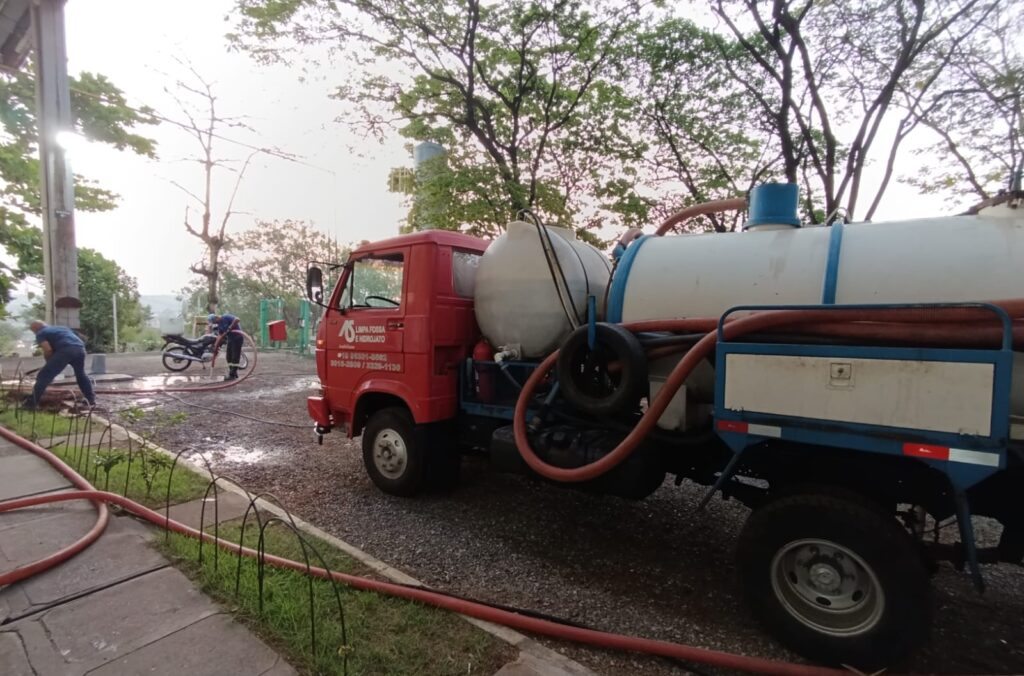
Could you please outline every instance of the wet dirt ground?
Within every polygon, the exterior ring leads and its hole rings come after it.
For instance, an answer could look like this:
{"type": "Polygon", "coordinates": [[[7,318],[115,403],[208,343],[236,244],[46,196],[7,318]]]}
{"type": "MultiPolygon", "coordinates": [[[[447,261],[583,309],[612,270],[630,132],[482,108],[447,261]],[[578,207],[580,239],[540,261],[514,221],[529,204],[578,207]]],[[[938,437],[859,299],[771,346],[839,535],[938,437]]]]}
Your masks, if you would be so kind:
{"type": "MultiPolygon", "coordinates": [[[[452,493],[401,500],[376,490],[363,470],[358,444],[333,433],[318,447],[305,411],[305,396],[316,387],[313,361],[280,353],[261,355],[257,373],[238,387],[218,392],[132,397],[100,396],[101,404],[116,408],[134,404],[167,413],[188,412],[186,421],[154,431],[160,444],[174,450],[189,448],[206,455],[216,470],[240,478],[250,489],[272,492],[301,517],[434,586],[469,596],[545,612],[593,627],[756,656],[796,660],[755,624],[739,596],[733,552],[735,538],[748,512],[742,505],[715,499],[704,514],[693,511],[704,490],[687,483],[677,487],[667,483],[646,501],[634,502],[580,493],[521,477],[493,473],[481,458],[466,459],[461,487],[452,493]],[[228,410],[254,419],[240,418],[196,406],[228,410]]],[[[977,595],[966,576],[944,563],[934,578],[934,626],[930,641],[905,668],[915,673],[1024,673],[1024,569],[1005,565],[986,567],[987,593],[977,595]]],[[[664,661],[550,642],[555,647],[603,674],[681,674],[689,671],[664,661]]],[[[108,369],[151,377],[163,372],[157,355],[108,356],[108,369]]],[[[987,540],[996,535],[990,524],[978,524],[987,540]]]]}

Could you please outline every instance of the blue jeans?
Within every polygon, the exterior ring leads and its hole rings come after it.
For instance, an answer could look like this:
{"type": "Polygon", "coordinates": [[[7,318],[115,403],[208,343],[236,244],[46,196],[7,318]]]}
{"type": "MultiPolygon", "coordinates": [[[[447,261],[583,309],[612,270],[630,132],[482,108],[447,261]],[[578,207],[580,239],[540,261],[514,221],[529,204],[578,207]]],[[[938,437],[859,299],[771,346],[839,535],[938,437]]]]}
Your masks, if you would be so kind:
{"type": "Polygon", "coordinates": [[[78,386],[86,400],[91,404],[96,403],[92,383],[85,371],[85,352],[84,348],[67,347],[55,351],[38,373],[33,392],[33,397],[36,404],[40,402],[45,390],[60,373],[69,365],[73,368],[78,386]]]}

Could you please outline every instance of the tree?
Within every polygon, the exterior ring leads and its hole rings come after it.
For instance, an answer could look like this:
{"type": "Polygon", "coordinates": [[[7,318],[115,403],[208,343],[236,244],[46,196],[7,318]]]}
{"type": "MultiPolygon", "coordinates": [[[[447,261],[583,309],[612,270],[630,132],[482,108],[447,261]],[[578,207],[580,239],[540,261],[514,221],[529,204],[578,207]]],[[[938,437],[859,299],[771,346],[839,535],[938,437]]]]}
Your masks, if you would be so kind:
{"type": "MultiPolygon", "coordinates": [[[[41,213],[40,185],[34,78],[29,64],[17,71],[0,71],[0,184],[0,245],[13,261],[12,265],[0,262],[0,315],[5,314],[5,307],[18,280],[42,274],[42,234],[38,224],[41,213]]],[[[155,157],[155,142],[135,132],[138,126],[155,123],[148,108],[134,109],[129,106],[122,91],[103,75],[87,73],[70,78],[71,107],[76,131],[85,138],[148,157],[155,157]]],[[[108,211],[116,206],[118,196],[81,176],[75,175],[76,208],[83,211],[108,211]]]]}
{"type": "Polygon", "coordinates": [[[214,152],[215,142],[223,128],[249,128],[241,118],[221,116],[217,111],[217,101],[212,84],[190,65],[181,63],[189,72],[192,82],[179,79],[175,85],[175,91],[165,87],[189,122],[182,127],[199,145],[199,154],[189,159],[202,167],[202,186],[197,192],[177,182],[171,183],[189,197],[200,212],[198,223],[193,219],[190,206],[185,206],[184,226],[188,234],[199,239],[205,247],[205,259],[190,266],[190,270],[206,280],[206,311],[216,312],[220,301],[219,293],[221,254],[227,245],[226,229],[231,217],[236,214],[234,204],[238,191],[253,158],[258,154],[271,150],[253,149],[237,169],[234,165],[238,162],[218,157],[214,152]],[[234,173],[235,179],[229,199],[218,217],[214,218],[213,190],[214,178],[219,169],[234,173]]]}
{"type": "MultiPolygon", "coordinates": [[[[81,332],[90,351],[108,351],[120,348],[114,344],[113,297],[117,296],[117,318],[118,332],[122,338],[141,333],[151,317],[149,308],[141,304],[135,278],[131,277],[116,263],[92,249],[79,247],[78,254],[80,296],[83,304],[81,311],[81,332]]],[[[39,300],[28,309],[26,319],[38,318],[45,309],[39,300]]]]}
{"type": "Polygon", "coordinates": [[[485,235],[497,234],[514,214],[528,208],[552,223],[580,225],[582,235],[605,222],[630,223],[645,216],[644,202],[633,199],[631,173],[622,169],[633,147],[622,138],[622,126],[630,114],[616,85],[607,79],[615,50],[635,29],[637,9],[633,3],[567,0],[442,3],[426,0],[397,3],[384,0],[329,0],[281,3],[274,0],[240,0],[241,18],[236,42],[261,59],[287,59],[287,40],[330,45],[358,66],[366,66],[340,87],[336,96],[358,106],[361,123],[373,134],[395,126],[409,140],[438,142],[448,150],[447,184],[435,186],[447,202],[448,226],[485,235]],[[386,70],[369,65],[387,62],[386,70]]]}
{"type": "MultiPolygon", "coordinates": [[[[305,296],[305,274],[307,261],[342,262],[349,252],[324,233],[303,222],[289,221],[258,221],[253,229],[245,231],[232,238],[221,265],[220,302],[223,310],[239,317],[246,332],[259,332],[260,300],[279,298],[283,300],[284,319],[293,327],[298,323],[300,302],[305,296]]],[[[182,291],[187,310],[205,304],[205,288],[200,284],[193,284],[182,291]]]]}
{"type": "MultiPolygon", "coordinates": [[[[637,150],[644,158],[645,180],[666,194],[657,210],[663,217],[685,205],[745,195],[753,186],[782,172],[779,145],[756,107],[751,106],[746,91],[729,73],[746,70],[751,80],[759,75],[746,63],[741,47],[735,42],[728,44],[721,37],[687,19],[670,17],[652,22],[621,50],[618,75],[636,106],[632,127],[639,142],[637,150]]],[[[740,222],[740,213],[713,214],[690,224],[691,229],[705,227],[718,231],[733,231],[740,222]]]]}
{"type": "MultiPolygon", "coordinates": [[[[942,72],[952,60],[953,51],[984,21],[998,3],[988,0],[863,0],[856,2],[814,2],[807,0],[716,0],[713,10],[762,77],[752,79],[747,70],[734,67],[732,59],[722,59],[731,77],[745,88],[751,102],[771,125],[771,131],[780,146],[785,179],[803,184],[808,212],[819,218],[843,208],[852,217],[860,202],[863,174],[886,121],[899,104],[898,91],[933,87],[935,71],[942,72]],[[825,212],[809,208],[819,195],[825,212]]],[[[891,144],[903,141],[898,134],[891,144]]],[[[887,181],[878,190],[884,193],[887,181]]]]}
{"type": "Polygon", "coordinates": [[[919,124],[927,128],[935,140],[923,152],[942,158],[942,162],[925,163],[919,173],[909,181],[926,192],[950,192],[955,195],[969,195],[982,200],[993,196],[1024,174],[1024,48],[1019,37],[1024,33],[1024,1],[1008,0],[997,4],[979,24],[969,39],[952,46],[948,66],[936,77],[937,81],[923,96],[920,87],[901,92],[907,102],[907,126],[919,124]]]}

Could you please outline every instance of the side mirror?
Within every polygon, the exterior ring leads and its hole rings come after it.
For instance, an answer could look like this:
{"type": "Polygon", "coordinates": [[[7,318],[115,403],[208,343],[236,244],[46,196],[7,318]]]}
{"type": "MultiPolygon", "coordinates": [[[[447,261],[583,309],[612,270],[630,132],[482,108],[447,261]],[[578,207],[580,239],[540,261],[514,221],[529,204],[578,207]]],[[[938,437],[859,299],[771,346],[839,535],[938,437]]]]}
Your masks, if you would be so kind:
{"type": "Polygon", "coordinates": [[[306,288],[307,298],[316,303],[322,305],[324,293],[323,282],[323,274],[321,268],[314,266],[307,267],[306,288]]]}

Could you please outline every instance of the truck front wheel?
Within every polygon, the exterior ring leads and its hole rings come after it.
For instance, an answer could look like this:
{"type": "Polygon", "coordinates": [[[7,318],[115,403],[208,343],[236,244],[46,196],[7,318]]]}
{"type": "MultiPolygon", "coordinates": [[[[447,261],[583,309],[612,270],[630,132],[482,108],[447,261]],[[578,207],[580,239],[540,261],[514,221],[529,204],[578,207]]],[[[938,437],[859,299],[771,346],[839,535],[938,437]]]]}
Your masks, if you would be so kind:
{"type": "Polygon", "coordinates": [[[738,549],[741,578],[750,607],[769,631],[793,650],[819,662],[850,665],[873,670],[899,662],[926,637],[930,620],[929,576],[908,534],[884,511],[854,496],[812,493],[793,495],[770,502],[753,512],[741,533],[738,549]]]}
{"type": "Polygon", "coordinates": [[[423,487],[426,467],[424,433],[415,425],[406,409],[394,407],[379,410],[371,415],[362,433],[362,445],[364,464],[373,483],[385,493],[407,497],[415,494],[423,487]]]}

